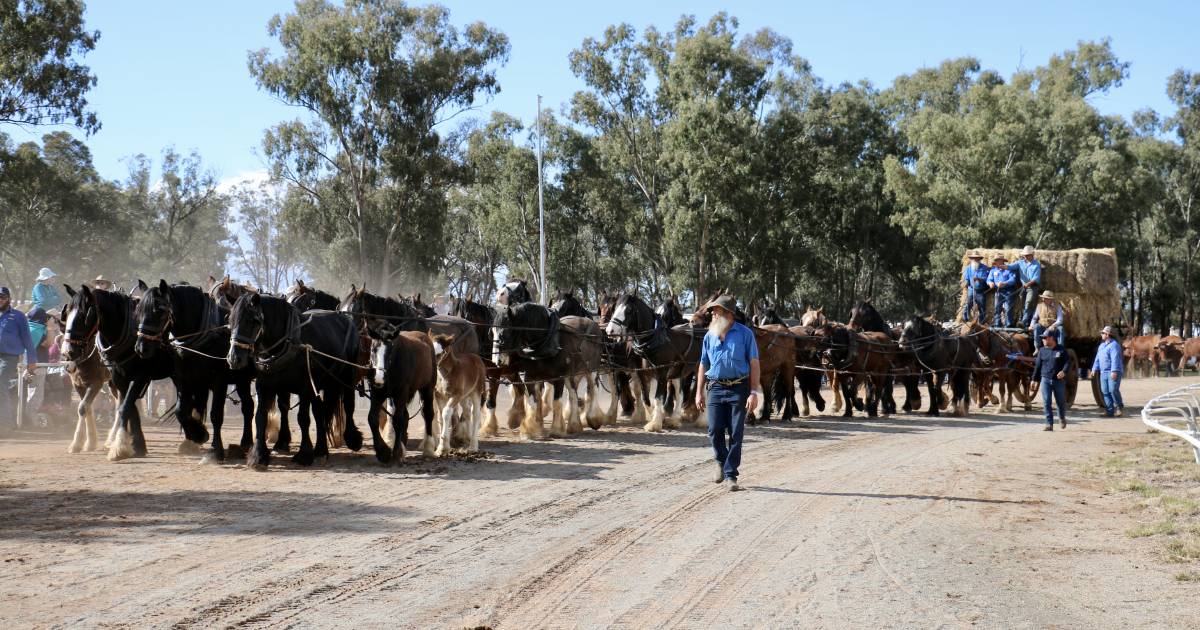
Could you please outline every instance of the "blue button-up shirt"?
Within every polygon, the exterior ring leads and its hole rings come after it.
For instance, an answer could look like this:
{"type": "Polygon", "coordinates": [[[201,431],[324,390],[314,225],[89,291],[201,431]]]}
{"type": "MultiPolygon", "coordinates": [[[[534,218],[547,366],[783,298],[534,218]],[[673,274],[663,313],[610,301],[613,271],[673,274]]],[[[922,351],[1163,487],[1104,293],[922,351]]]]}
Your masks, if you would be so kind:
{"type": "Polygon", "coordinates": [[[995,267],[991,269],[987,278],[987,282],[995,284],[998,291],[1007,293],[1013,291],[1017,285],[1017,277],[1012,269],[995,267]]]}
{"type": "Polygon", "coordinates": [[[31,301],[34,307],[40,307],[46,310],[50,310],[62,305],[63,301],[61,296],[55,287],[44,283],[36,283],[33,287],[31,293],[31,301]]]}
{"type": "Polygon", "coordinates": [[[10,307],[8,309],[0,313],[0,354],[9,355],[16,355],[25,354],[27,363],[37,363],[36,349],[31,336],[28,321],[23,313],[14,308],[10,307]]]}
{"type": "Polygon", "coordinates": [[[1018,261],[1013,265],[1010,265],[1010,269],[1014,267],[1017,269],[1020,282],[1023,285],[1032,281],[1036,285],[1040,285],[1041,281],[1042,267],[1040,262],[1036,259],[1027,262],[1023,259],[1018,261]]]}
{"type": "Polygon", "coordinates": [[[757,343],[753,332],[743,324],[734,322],[723,340],[713,332],[708,332],[704,337],[700,363],[706,368],[705,377],[711,380],[727,380],[748,377],[750,372],[750,361],[759,358],[757,343]]]}
{"type": "Polygon", "coordinates": [[[1107,372],[1115,372],[1122,375],[1124,363],[1123,356],[1123,349],[1120,343],[1111,337],[1099,346],[1091,368],[1092,371],[1107,372]]]}
{"type": "Polygon", "coordinates": [[[964,269],[962,279],[969,288],[978,291],[983,291],[987,289],[986,283],[989,275],[989,268],[981,264],[975,264],[973,261],[964,269]]]}

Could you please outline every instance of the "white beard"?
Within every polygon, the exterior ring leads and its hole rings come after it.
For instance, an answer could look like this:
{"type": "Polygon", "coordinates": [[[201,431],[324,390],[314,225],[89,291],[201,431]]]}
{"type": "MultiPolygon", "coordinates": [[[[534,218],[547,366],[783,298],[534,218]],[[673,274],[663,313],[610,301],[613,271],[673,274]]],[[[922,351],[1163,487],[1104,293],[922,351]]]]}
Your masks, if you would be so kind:
{"type": "Polygon", "coordinates": [[[709,325],[708,330],[723,338],[730,328],[733,322],[733,318],[723,315],[714,314],[712,319],[709,325]]]}

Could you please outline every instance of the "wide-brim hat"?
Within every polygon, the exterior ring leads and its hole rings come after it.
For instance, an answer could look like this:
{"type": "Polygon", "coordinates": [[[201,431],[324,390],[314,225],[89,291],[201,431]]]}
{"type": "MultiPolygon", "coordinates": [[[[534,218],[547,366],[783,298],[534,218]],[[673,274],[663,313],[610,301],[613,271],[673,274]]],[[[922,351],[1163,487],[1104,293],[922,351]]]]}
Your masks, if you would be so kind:
{"type": "Polygon", "coordinates": [[[720,307],[732,314],[736,312],[736,303],[733,297],[728,295],[720,295],[704,306],[703,311],[708,313],[714,307],[720,307]]]}
{"type": "Polygon", "coordinates": [[[45,281],[57,276],[49,267],[44,267],[39,270],[39,273],[36,279],[38,281],[45,281]]]}
{"type": "Polygon", "coordinates": [[[982,259],[983,255],[978,252],[974,251],[968,253],[967,257],[969,258],[967,259],[982,259]]]}
{"type": "Polygon", "coordinates": [[[96,277],[93,282],[98,282],[96,283],[102,282],[107,283],[111,282],[107,279],[101,274],[96,277]]]}
{"type": "Polygon", "coordinates": [[[1020,253],[1021,256],[1031,255],[1035,255],[1035,249],[1031,246],[1025,246],[1020,253]]]}
{"type": "Polygon", "coordinates": [[[1115,331],[1111,325],[1106,325],[1101,329],[1100,333],[1112,335],[1115,334],[1115,331]]]}
{"type": "Polygon", "coordinates": [[[992,262],[1002,261],[1007,263],[1007,259],[1004,255],[1000,254],[996,254],[992,259],[992,262]]]}
{"type": "Polygon", "coordinates": [[[1049,290],[1040,293],[1041,299],[1055,299],[1055,296],[1053,292],[1049,290]]]}

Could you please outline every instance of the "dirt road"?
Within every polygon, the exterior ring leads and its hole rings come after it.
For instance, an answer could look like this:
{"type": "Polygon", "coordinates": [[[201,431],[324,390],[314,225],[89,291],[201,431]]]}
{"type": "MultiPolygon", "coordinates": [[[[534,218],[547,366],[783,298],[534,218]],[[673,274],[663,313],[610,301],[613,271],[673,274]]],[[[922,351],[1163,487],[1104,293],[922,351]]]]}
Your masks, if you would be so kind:
{"type": "MultiPolygon", "coordinates": [[[[151,457],[114,464],[98,453],[68,456],[65,438],[26,433],[0,443],[0,627],[207,627],[252,626],[457,628],[656,627],[1193,627],[1200,608],[1191,585],[1176,583],[1147,540],[1129,539],[1121,499],[1082,471],[1082,466],[1115,449],[1123,436],[1145,432],[1137,418],[1099,419],[1088,404],[1065,431],[1042,433],[1039,412],[998,416],[989,409],[966,419],[917,415],[868,420],[822,417],[748,430],[740,494],[713,483],[707,439],[696,429],[649,435],[629,426],[552,442],[485,441],[490,458],[474,461],[410,461],[400,469],[382,468],[367,454],[336,453],[327,465],[308,470],[281,462],[263,474],[235,465],[209,466],[175,453],[176,432],[160,426],[149,433],[151,457]]],[[[1132,405],[1194,378],[1128,381],[1123,389],[1132,405]]]]}

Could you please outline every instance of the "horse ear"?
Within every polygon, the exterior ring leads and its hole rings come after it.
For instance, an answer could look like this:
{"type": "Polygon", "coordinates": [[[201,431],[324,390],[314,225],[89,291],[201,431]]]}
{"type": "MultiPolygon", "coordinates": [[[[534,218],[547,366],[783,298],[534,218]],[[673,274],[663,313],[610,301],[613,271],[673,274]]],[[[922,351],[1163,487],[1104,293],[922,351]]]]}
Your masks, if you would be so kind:
{"type": "Polygon", "coordinates": [[[92,292],[87,284],[80,284],[80,292],[87,298],[92,298],[92,292]]]}
{"type": "Polygon", "coordinates": [[[817,309],[816,313],[819,314],[823,314],[823,305],[817,309]]]}
{"type": "Polygon", "coordinates": [[[148,290],[149,287],[148,287],[144,281],[139,278],[137,282],[137,288],[143,291],[148,290]]]}
{"type": "Polygon", "coordinates": [[[71,288],[71,286],[65,283],[63,285],[68,295],[73,298],[76,294],[75,290],[71,288]]]}
{"type": "Polygon", "coordinates": [[[226,274],[221,281],[221,286],[224,287],[228,287],[232,284],[230,277],[226,274]]]}
{"type": "Polygon", "coordinates": [[[249,296],[249,303],[253,306],[257,307],[261,305],[261,296],[256,292],[252,292],[248,294],[249,296]]]}
{"type": "Polygon", "coordinates": [[[169,286],[166,282],[165,279],[160,279],[159,289],[164,292],[169,291],[169,286]]]}

